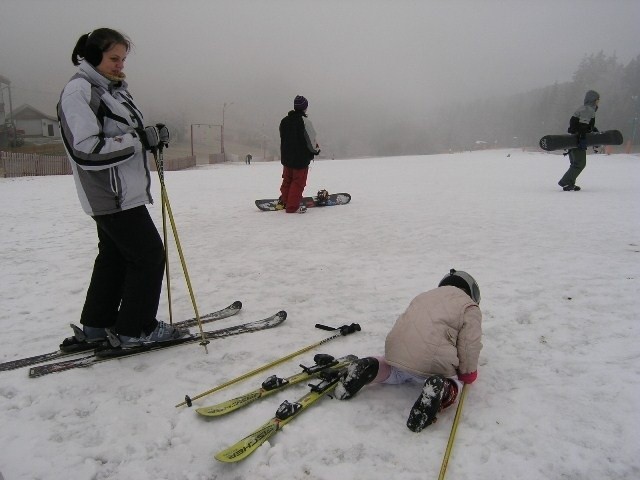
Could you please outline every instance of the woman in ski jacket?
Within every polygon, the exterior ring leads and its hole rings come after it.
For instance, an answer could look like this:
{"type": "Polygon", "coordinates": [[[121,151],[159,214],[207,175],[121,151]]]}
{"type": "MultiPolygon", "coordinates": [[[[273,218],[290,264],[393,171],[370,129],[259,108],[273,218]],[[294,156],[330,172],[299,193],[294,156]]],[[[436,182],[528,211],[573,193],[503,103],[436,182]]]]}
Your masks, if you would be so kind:
{"type": "Polygon", "coordinates": [[[579,191],[581,188],[575,184],[578,176],[583,171],[586,166],[586,152],[587,148],[586,139],[586,133],[599,132],[595,125],[595,118],[599,103],[600,97],[599,93],[593,90],[586,91],[583,105],[577,109],[570,119],[568,133],[578,135],[578,147],[568,151],[570,162],[570,166],[558,183],[562,187],[564,191],[579,191]]]}
{"type": "Polygon", "coordinates": [[[335,393],[339,399],[350,399],[367,383],[397,384],[416,381],[423,384],[422,392],[414,404],[407,421],[408,428],[417,432],[436,421],[438,411],[455,403],[461,383],[473,383],[477,377],[479,355],[482,348],[481,338],[482,332],[481,326],[482,318],[479,306],[480,292],[477,282],[467,272],[453,270],[441,280],[437,288],[423,293],[414,298],[404,313],[399,317],[386,338],[384,357],[368,357],[360,359],[350,365],[347,372],[336,388],[335,393]]]}
{"type": "Polygon", "coordinates": [[[174,338],[178,332],[156,318],[164,271],[164,246],[146,207],[151,202],[151,176],[146,151],[156,151],[168,142],[169,132],[163,125],[144,127],[142,114],[127,89],[123,67],[130,48],[130,39],[115,30],[102,28],[79,37],[72,55],[72,61],[79,69],[63,89],[57,109],[63,141],[71,166],[77,191],[82,208],[97,224],[98,252],[81,317],[84,335],[76,335],[76,341],[99,342],[106,337],[105,327],[119,335],[124,346],[140,345],[143,338],[151,342],[174,338]]]}

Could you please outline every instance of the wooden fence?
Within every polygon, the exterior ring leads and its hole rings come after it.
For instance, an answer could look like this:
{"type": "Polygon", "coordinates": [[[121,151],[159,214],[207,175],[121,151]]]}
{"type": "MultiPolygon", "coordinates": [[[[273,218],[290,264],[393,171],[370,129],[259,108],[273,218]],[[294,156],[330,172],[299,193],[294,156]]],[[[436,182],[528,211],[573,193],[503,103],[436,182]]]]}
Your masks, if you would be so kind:
{"type": "MultiPolygon", "coordinates": [[[[0,177],[46,176],[47,175],[68,175],[72,174],[71,168],[67,156],[57,156],[8,152],[0,151],[0,177]]],[[[193,155],[187,157],[164,160],[164,170],[169,171],[182,170],[196,166],[196,159],[193,155]]],[[[152,156],[149,161],[151,167],[155,172],[156,166],[152,156]]]]}
{"type": "Polygon", "coordinates": [[[7,152],[0,152],[0,168],[3,177],[41,176],[52,175],[68,175],[72,173],[67,156],[49,156],[34,154],[7,152]]]}

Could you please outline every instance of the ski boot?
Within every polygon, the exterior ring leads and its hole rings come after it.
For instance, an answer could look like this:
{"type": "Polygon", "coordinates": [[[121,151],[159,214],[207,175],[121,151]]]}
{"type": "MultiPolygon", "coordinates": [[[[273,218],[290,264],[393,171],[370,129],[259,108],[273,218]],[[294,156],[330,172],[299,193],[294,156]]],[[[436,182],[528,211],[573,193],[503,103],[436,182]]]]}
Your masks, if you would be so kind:
{"type": "Polygon", "coordinates": [[[333,394],[340,400],[346,400],[351,398],[364,386],[372,381],[378,373],[379,367],[379,363],[377,359],[373,357],[367,357],[354,361],[347,369],[346,375],[338,383],[333,394]]]}
{"type": "Polygon", "coordinates": [[[457,384],[452,380],[448,379],[441,375],[435,375],[430,377],[425,381],[422,392],[412,407],[407,423],[407,427],[414,432],[419,432],[428,426],[437,421],[437,413],[443,409],[448,407],[455,403],[458,391],[457,384]]]}
{"type": "Polygon", "coordinates": [[[133,348],[177,340],[189,334],[188,329],[179,329],[162,321],[158,321],[157,326],[149,335],[137,337],[133,337],[122,335],[118,335],[111,331],[107,331],[107,339],[113,349],[119,347],[123,349],[133,348]]]}

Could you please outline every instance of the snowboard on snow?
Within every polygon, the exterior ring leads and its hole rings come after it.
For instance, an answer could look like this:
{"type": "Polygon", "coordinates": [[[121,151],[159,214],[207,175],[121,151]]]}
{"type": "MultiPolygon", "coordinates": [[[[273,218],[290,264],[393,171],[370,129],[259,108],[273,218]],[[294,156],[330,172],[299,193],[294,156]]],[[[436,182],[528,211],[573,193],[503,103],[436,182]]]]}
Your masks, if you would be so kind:
{"type": "MultiPolygon", "coordinates": [[[[564,149],[570,149],[577,148],[578,144],[578,136],[574,134],[564,134],[562,135],[547,135],[542,137],[539,142],[540,147],[546,151],[552,151],[564,149]]],[[[606,131],[586,134],[586,138],[587,146],[620,145],[623,143],[623,137],[620,131],[616,130],[608,130],[606,131]]]]}
{"type": "MultiPolygon", "coordinates": [[[[318,204],[317,197],[302,197],[301,203],[308,208],[342,205],[349,203],[351,199],[351,195],[347,193],[335,193],[329,195],[325,204],[318,204]]],[[[276,211],[276,205],[279,199],[263,199],[255,201],[256,206],[263,211],[276,211]]]]}

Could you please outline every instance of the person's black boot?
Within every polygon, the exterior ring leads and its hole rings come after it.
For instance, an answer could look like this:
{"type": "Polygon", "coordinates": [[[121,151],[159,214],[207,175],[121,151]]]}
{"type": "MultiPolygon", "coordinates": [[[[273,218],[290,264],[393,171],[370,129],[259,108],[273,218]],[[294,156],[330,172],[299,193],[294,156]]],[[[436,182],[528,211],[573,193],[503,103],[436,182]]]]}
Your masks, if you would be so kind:
{"type": "Polygon", "coordinates": [[[414,404],[407,421],[407,427],[414,432],[419,432],[426,427],[438,420],[436,416],[440,409],[444,392],[445,382],[445,377],[441,375],[435,375],[430,377],[425,381],[422,392],[414,404]]]}
{"type": "Polygon", "coordinates": [[[355,361],[348,367],[345,377],[337,384],[334,393],[337,399],[343,400],[350,399],[365,385],[371,382],[377,375],[379,368],[379,363],[377,359],[373,357],[366,357],[355,361]]]}

